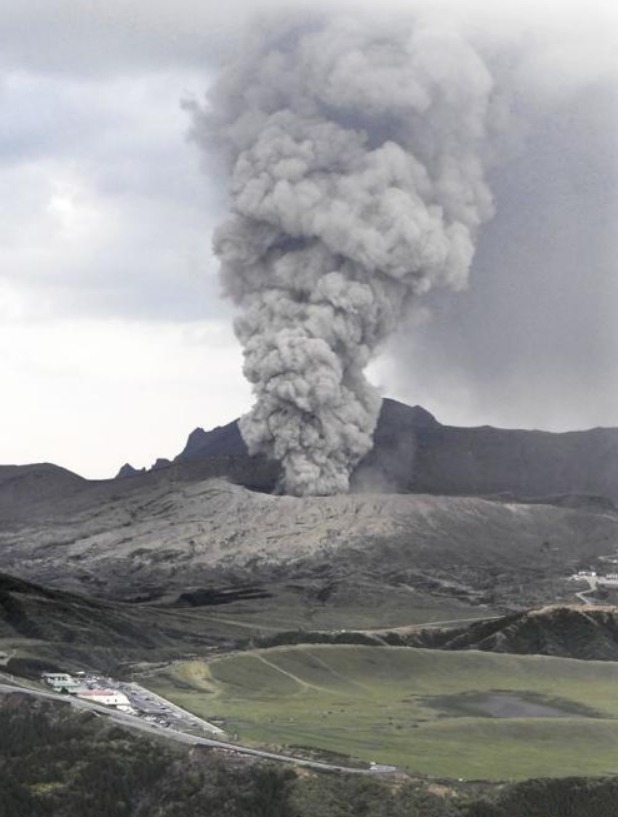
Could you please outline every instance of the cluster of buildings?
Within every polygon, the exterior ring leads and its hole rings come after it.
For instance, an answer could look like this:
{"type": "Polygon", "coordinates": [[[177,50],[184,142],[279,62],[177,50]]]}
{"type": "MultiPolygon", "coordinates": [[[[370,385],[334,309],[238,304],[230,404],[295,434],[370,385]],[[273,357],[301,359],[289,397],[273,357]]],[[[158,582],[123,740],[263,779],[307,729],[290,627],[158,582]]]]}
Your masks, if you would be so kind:
{"type": "Polygon", "coordinates": [[[94,703],[112,707],[129,714],[136,714],[136,710],[132,706],[127,696],[121,690],[105,688],[100,685],[100,679],[96,676],[89,676],[84,673],[77,673],[75,677],[66,673],[58,673],[44,672],[41,679],[56,692],[74,695],[78,698],[94,703]]]}
{"type": "Polygon", "coordinates": [[[596,571],[590,570],[580,570],[579,572],[569,577],[569,580],[576,581],[584,580],[601,587],[618,587],[618,573],[608,573],[605,575],[598,575],[596,571]]]}
{"type": "Polygon", "coordinates": [[[618,573],[609,573],[604,576],[597,577],[597,584],[601,586],[610,587],[618,587],[618,573]]]}

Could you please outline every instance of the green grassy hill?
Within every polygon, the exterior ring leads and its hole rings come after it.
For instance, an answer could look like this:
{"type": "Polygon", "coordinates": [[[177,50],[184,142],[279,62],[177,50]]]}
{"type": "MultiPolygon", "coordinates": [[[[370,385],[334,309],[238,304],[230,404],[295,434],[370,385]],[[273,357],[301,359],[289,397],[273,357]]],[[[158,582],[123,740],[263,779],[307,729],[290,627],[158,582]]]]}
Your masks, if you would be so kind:
{"type": "Polygon", "coordinates": [[[269,745],[298,746],[400,766],[410,772],[439,777],[487,779],[521,779],[539,775],[612,774],[618,771],[618,664],[529,656],[500,655],[476,652],[452,653],[419,649],[316,645],[279,648],[238,654],[209,661],[177,665],[149,679],[154,688],[195,712],[225,719],[227,733],[269,745]]]}
{"type": "Polygon", "coordinates": [[[35,701],[18,693],[0,696],[0,813],[5,817],[135,817],[198,817],[217,814],[233,817],[461,817],[615,817],[618,778],[583,778],[537,779],[511,785],[457,781],[402,780],[378,775],[331,775],[222,755],[210,749],[192,749],[148,738],[89,713],[75,711],[65,703],[35,701]]]}

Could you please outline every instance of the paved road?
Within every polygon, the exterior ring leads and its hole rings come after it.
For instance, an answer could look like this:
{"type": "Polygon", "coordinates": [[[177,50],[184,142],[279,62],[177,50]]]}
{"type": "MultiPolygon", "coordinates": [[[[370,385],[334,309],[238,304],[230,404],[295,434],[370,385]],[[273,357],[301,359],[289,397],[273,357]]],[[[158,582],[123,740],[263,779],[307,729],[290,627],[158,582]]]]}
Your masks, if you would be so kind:
{"type": "Polygon", "coordinates": [[[590,594],[596,591],[597,585],[597,577],[585,576],[580,578],[584,579],[588,584],[588,590],[575,593],[576,597],[580,599],[584,604],[589,605],[594,605],[597,601],[594,599],[588,598],[590,594]]]}
{"type": "Polygon", "coordinates": [[[15,692],[42,698],[67,702],[75,708],[94,711],[104,714],[121,725],[187,745],[198,746],[207,746],[229,750],[238,754],[254,756],[270,760],[279,761],[323,771],[343,772],[349,774],[374,775],[388,771],[364,769],[342,766],[265,751],[214,739],[204,738],[148,723],[139,718],[103,706],[78,699],[72,696],[66,696],[17,684],[13,685],[0,682],[0,694],[15,692]]]}
{"type": "MultiPolygon", "coordinates": [[[[504,614],[488,616],[456,619],[433,621],[415,624],[398,626],[389,628],[358,630],[359,632],[370,635],[376,635],[387,634],[391,632],[400,633],[407,633],[425,629],[436,628],[444,626],[463,624],[470,622],[475,622],[479,623],[487,621],[494,620],[504,617],[504,614]]],[[[355,632],[355,630],[350,630],[350,632],[355,632]]]]}

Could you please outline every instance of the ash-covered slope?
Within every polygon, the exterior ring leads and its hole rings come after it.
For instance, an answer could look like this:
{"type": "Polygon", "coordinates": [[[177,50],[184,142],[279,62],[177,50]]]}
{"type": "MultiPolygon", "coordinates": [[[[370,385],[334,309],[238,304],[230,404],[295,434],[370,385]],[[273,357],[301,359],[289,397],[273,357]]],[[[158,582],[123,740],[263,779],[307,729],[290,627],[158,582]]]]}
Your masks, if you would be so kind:
{"type": "MultiPolygon", "coordinates": [[[[374,435],[373,449],[358,466],[351,479],[353,491],[485,496],[500,494],[529,499],[559,498],[566,495],[586,495],[618,500],[618,429],[597,429],[564,433],[518,430],[503,430],[490,427],[464,428],[441,425],[427,410],[384,399],[374,435]]],[[[191,433],[184,451],[175,459],[178,463],[226,456],[243,465],[241,483],[246,484],[254,466],[235,422],[208,432],[198,429],[191,433]]]]}
{"type": "Polygon", "coordinates": [[[0,534],[0,569],[43,584],[121,598],[147,594],[160,595],[217,582],[281,579],[318,574],[330,582],[353,574],[385,579],[394,584],[422,587],[427,583],[423,570],[433,576],[429,586],[452,585],[452,576],[471,588],[493,590],[503,575],[514,574],[523,607],[530,585],[574,570],[579,561],[610,552],[618,536],[618,516],[615,512],[488,501],[484,499],[419,495],[346,495],[331,497],[298,498],[261,494],[199,473],[200,462],[123,480],[93,483],[61,500],[41,501],[19,517],[5,519],[0,534]]]}
{"type": "Polygon", "coordinates": [[[519,589],[508,598],[522,607],[564,596],[541,592],[540,584],[566,576],[583,562],[613,552],[618,537],[618,514],[613,503],[617,496],[618,429],[602,429],[568,434],[452,428],[440,425],[427,411],[386,400],[375,436],[374,450],[353,476],[357,494],[298,498],[272,495],[280,473],[278,464],[257,456],[225,455],[227,445],[238,452],[241,441],[234,423],[215,432],[196,434],[177,461],[165,467],[112,480],[91,482],[51,465],[0,467],[0,569],[44,584],[118,598],[170,595],[216,582],[268,580],[321,574],[325,584],[356,573],[404,586],[481,598],[506,583],[519,589]],[[456,574],[463,587],[459,589],[450,581],[456,574]]]}
{"type": "Polygon", "coordinates": [[[47,463],[20,466],[10,465],[0,466],[0,519],[19,514],[28,514],[29,508],[40,501],[61,500],[85,488],[88,484],[87,480],[61,467],[47,463]]]}
{"type": "Polygon", "coordinates": [[[535,654],[590,660],[618,661],[618,608],[613,606],[595,607],[552,606],[490,620],[477,622],[467,626],[447,630],[423,629],[403,635],[392,633],[385,638],[389,643],[450,650],[478,650],[504,653],[535,654]]]}

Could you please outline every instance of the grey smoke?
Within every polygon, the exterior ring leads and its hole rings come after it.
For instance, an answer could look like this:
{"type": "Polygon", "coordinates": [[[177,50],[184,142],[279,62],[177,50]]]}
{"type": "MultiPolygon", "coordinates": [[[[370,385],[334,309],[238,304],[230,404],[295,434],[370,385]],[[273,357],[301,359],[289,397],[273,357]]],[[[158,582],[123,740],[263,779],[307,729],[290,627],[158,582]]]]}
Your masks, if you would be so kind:
{"type": "Polygon", "coordinates": [[[251,451],[281,460],[284,471],[282,490],[295,495],[347,492],[350,472],[370,448],[381,399],[362,373],[372,355],[421,295],[436,287],[465,288],[479,229],[493,214],[493,201],[485,179],[486,159],[495,116],[493,80],[480,55],[454,31],[431,18],[376,20],[360,15],[316,15],[291,18],[270,18],[255,26],[241,53],[222,70],[204,108],[194,107],[195,138],[208,151],[218,148],[230,166],[230,214],[216,231],[214,242],[226,294],[241,308],[234,328],[244,348],[244,373],[254,387],[256,405],[241,421],[241,432],[251,451]]]}

